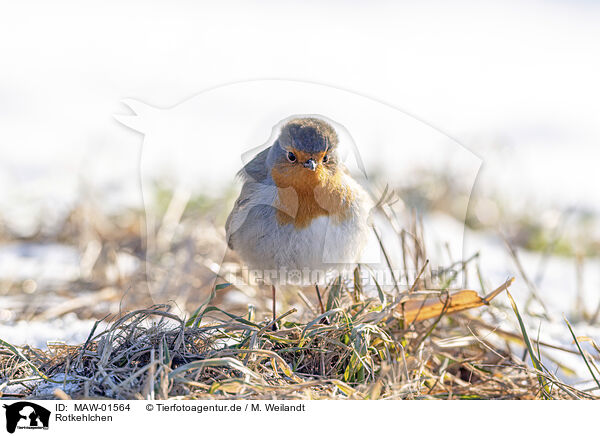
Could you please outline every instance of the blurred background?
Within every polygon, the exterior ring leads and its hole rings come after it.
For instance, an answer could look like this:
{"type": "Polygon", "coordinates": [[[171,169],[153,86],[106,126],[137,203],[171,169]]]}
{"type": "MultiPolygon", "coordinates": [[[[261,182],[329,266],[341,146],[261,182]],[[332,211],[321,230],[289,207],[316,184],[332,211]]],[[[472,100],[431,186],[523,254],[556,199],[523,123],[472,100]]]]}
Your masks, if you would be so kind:
{"type": "MultiPolygon", "coordinates": [[[[17,345],[45,346],[48,341],[82,342],[98,317],[154,303],[147,293],[144,242],[144,207],[152,209],[160,221],[151,224],[165,241],[161,266],[202,264],[207,272],[195,274],[193,280],[150,277],[184,313],[194,309],[216,269],[213,260],[222,258],[224,220],[236,193],[233,175],[243,163],[240,153],[266,142],[271,131],[256,129],[255,143],[244,144],[218,163],[222,178],[211,176],[197,192],[178,192],[168,181],[169,169],[156,165],[148,175],[156,181],[151,194],[142,198],[140,162],[145,137],[115,120],[114,114],[132,115],[120,101],[133,98],[156,108],[173,108],[209,89],[249,80],[278,79],[313,83],[355,94],[392,107],[474,156],[478,164],[466,184],[457,182],[461,175],[440,165],[415,165],[398,171],[397,160],[371,159],[367,170],[372,181],[381,188],[391,181],[405,211],[417,210],[424,220],[438,225],[434,240],[441,246],[467,225],[461,254],[448,253],[448,262],[478,253],[482,280],[475,280],[477,288],[493,288],[512,275],[517,276],[513,292],[518,303],[528,307],[530,325],[549,343],[572,344],[561,317],[567,315],[579,334],[600,338],[600,192],[597,188],[600,137],[599,84],[600,3],[580,1],[485,2],[349,2],[345,1],[249,2],[106,2],[93,6],[74,2],[24,2],[2,6],[0,25],[0,337],[17,345]]],[[[232,294],[222,303],[234,308],[257,302],[252,290],[232,294]]],[[[365,153],[372,157],[411,153],[411,144],[390,144],[383,154],[365,153]]]]}

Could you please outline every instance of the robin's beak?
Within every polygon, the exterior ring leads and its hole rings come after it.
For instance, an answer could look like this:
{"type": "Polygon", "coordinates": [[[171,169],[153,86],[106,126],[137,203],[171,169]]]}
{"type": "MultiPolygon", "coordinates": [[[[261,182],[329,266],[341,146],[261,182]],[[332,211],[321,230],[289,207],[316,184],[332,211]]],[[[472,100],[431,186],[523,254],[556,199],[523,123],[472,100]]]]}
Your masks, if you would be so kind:
{"type": "Polygon", "coordinates": [[[311,171],[315,171],[317,167],[317,162],[312,158],[308,160],[302,165],[306,168],[310,169],[311,171]]]}

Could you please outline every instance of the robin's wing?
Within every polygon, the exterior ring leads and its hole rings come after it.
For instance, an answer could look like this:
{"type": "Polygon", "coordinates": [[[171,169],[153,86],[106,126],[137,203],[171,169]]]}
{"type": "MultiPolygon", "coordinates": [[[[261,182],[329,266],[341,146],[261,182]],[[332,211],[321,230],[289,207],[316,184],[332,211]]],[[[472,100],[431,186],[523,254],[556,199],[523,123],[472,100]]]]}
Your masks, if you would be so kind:
{"type": "Polygon", "coordinates": [[[269,147],[259,153],[241,169],[238,175],[246,181],[265,182],[268,176],[266,162],[269,151],[272,147],[269,147]]]}
{"type": "Polygon", "coordinates": [[[251,161],[246,164],[238,174],[244,181],[240,194],[234,205],[233,209],[227,219],[225,227],[226,231],[226,238],[229,248],[235,249],[231,237],[233,233],[239,226],[239,222],[244,220],[248,213],[250,207],[251,199],[253,195],[259,187],[257,185],[266,183],[268,176],[268,171],[266,165],[267,156],[270,148],[267,148],[256,155],[251,161]],[[238,224],[234,226],[234,221],[238,224]]]}

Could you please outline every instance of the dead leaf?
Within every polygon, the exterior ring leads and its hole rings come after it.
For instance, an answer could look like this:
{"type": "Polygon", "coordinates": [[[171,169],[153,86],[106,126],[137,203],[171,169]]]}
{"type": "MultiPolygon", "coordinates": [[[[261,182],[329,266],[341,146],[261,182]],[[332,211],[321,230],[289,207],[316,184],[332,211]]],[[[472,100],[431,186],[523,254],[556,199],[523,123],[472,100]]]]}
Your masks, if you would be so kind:
{"type": "Polygon", "coordinates": [[[515,278],[511,278],[491,293],[484,297],[479,296],[475,290],[466,290],[438,292],[427,295],[408,296],[398,305],[397,312],[401,314],[407,324],[438,317],[444,314],[448,314],[470,309],[486,305],[499,294],[510,286],[515,278]]]}

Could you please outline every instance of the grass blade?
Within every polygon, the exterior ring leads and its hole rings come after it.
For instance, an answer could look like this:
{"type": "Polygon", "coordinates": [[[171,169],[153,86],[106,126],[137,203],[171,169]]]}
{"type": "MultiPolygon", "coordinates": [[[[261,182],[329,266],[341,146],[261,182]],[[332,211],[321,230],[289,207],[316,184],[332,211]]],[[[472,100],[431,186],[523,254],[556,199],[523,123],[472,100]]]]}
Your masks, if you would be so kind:
{"type": "Polygon", "coordinates": [[[572,327],[569,322],[565,317],[565,321],[575,342],[580,354],[585,362],[588,369],[599,388],[600,388],[600,382],[594,373],[588,361],[572,328],[572,327]]]}
{"type": "MultiPolygon", "coordinates": [[[[535,353],[526,329],[522,318],[515,302],[512,296],[507,289],[507,295],[510,301],[512,307],[517,317],[522,334],[524,342],[527,348],[530,358],[535,369],[542,373],[544,372],[542,366],[537,357],[535,353]]],[[[543,376],[541,374],[537,374],[538,380],[543,393],[546,398],[549,398],[549,389],[544,380],[543,376]]]]}

